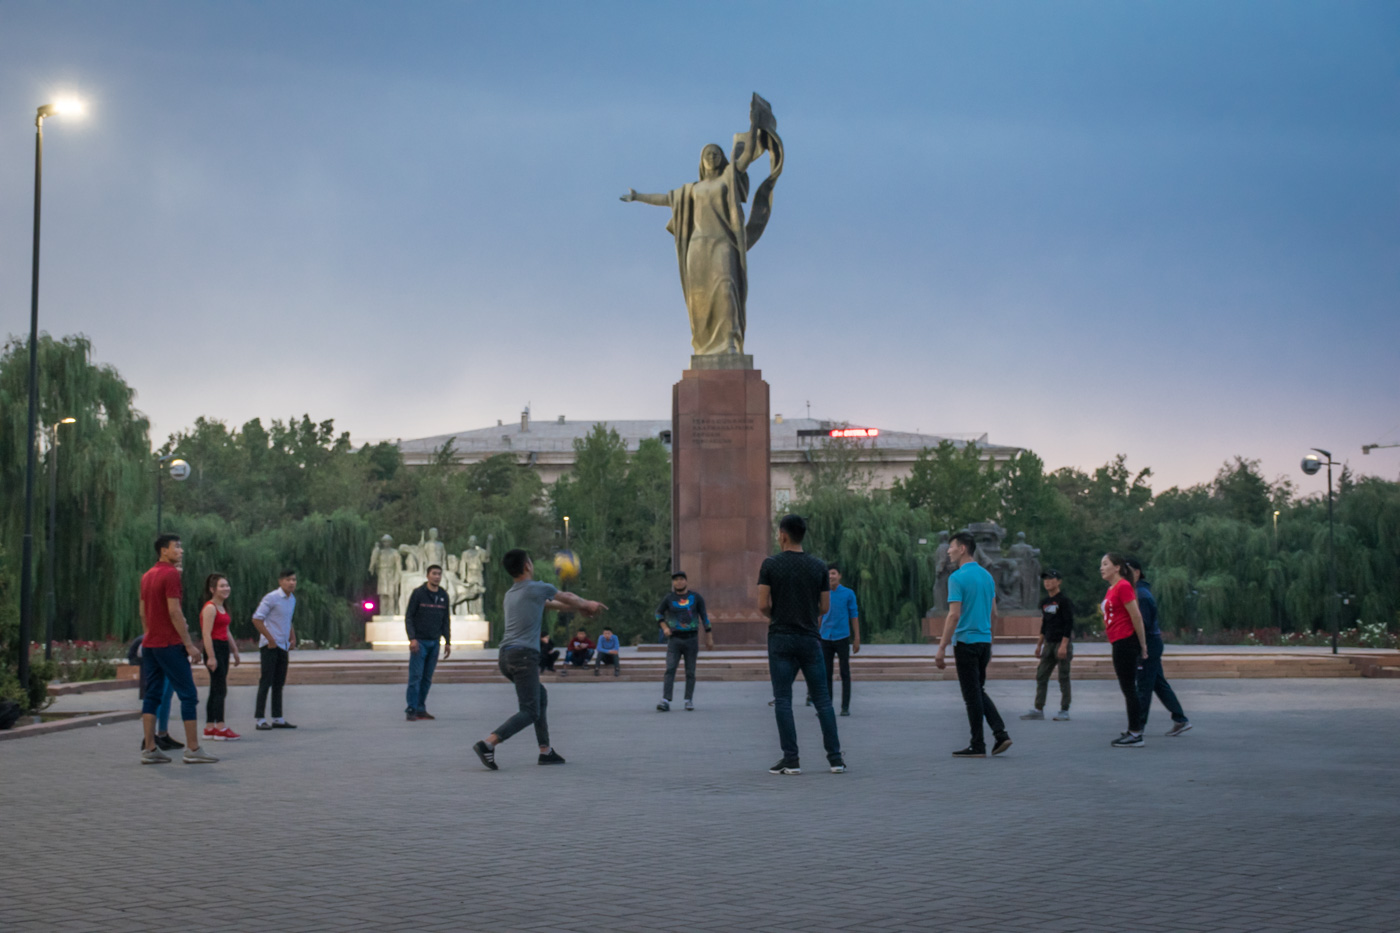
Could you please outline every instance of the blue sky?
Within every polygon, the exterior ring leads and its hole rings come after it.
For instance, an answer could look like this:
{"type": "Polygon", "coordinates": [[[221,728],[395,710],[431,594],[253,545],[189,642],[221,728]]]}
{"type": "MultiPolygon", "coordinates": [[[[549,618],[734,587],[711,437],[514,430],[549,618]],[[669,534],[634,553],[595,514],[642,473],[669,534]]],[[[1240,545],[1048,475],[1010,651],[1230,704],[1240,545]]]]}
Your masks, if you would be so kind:
{"type": "Polygon", "coordinates": [[[788,153],[769,228],[750,256],[748,349],[772,386],[773,411],[925,432],[975,432],[1038,451],[1050,466],[1095,467],[1120,452],[1156,473],[1155,489],[1207,480],[1233,454],[1261,458],[1267,475],[1291,474],[1305,492],[1321,487],[1296,468],[1308,447],[1328,447],[1363,471],[1400,476],[1400,449],[1360,456],[1360,444],[1400,437],[1400,6],[1393,3],[161,3],[3,2],[0,23],[0,331],[27,329],[33,108],[70,89],[91,101],[87,119],[47,124],[41,326],[54,333],[84,332],[136,388],[157,439],[205,414],[239,424],[252,416],[333,418],[358,439],[409,438],[515,420],[528,401],[539,418],[666,418],[672,385],[689,361],[689,334],[664,210],[616,200],[628,187],[659,192],[694,179],[700,147],[746,129],[750,92],[771,100],[788,153]]]}

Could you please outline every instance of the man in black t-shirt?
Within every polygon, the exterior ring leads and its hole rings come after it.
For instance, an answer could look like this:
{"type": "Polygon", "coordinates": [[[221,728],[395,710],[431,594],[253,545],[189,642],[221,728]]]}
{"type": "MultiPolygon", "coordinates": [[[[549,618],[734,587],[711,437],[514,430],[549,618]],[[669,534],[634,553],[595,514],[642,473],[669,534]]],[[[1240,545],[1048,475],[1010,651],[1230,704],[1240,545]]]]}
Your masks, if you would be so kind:
{"type": "Polygon", "coordinates": [[[783,757],[769,769],[771,774],[801,774],[795,725],[792,710],[792,685],[800,669],[816,707],[831,772],[840,774],[846,770],[840,747],[835,712],[827,686],[819,633],[820,618],[829,610],[829,579],[824,561],[802,551],[807,525],[802,517],[788,514],[780,521],[778,538],[781,551],[762,562],[758,582],[758,608],[770,621],[768,637],[769,664],[775,711],[783,757]]]}
{"type": "Polygon", "coordinates": [[[1034,709],[1021,716],[1021,720],[1043,720],[1050,675],[1058,667],[1062,709],[1053,717],[1057,722],[1070,720],[1069,711],[1071,698],[1070,671],[1073,654],[1072,641],[1074,615],[1071,602],[1061,591],[1061,575],[1057,570],[1048,569],[1040,575],[1047,594],[1041,601],[1042,624],[1035,655],[1039,660],[1036,675],[1036,692],[1034,709]]]}

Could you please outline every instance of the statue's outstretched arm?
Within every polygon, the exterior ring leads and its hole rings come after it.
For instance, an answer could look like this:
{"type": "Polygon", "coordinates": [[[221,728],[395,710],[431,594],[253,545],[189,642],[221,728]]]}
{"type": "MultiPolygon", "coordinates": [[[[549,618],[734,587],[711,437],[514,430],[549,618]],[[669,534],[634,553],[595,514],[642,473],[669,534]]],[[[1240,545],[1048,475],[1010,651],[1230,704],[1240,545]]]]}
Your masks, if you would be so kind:
{"type": "Polygon", "coordinates": [[[643,193],[639,193],[634,190],[629,188],[628,194],[620,197],[620,200],[627,202],[638,201],[655,206],[670,207],[670,202],[669,193],[649,194],[643,193]]]}

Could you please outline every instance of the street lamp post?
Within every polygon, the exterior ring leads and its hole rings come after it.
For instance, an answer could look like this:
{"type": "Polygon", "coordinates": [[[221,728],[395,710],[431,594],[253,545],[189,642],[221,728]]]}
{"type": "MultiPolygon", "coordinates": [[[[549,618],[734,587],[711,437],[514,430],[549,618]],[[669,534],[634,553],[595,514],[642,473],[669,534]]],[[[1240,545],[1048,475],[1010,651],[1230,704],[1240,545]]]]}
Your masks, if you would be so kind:
{"type": "Polygon", "coordinates": [[[46,621],[45,660],[51,660],[55,621],[56,603],[54,582],[56,511],[58,428],[63,425],[75,423],[76,419],[67,417],[49,426],[50,441],[49,458],[49,504],[45,558],[45,617],[46,621]]]}
{"type": "Polygon", "coordinates": [[[28,408],[26,446],[25,498],[21,561],[19,653],[17,671],[22,690],[28,692],[30,668],[29,659],[29,646],[33,625],[33,603],[31,589],[33,566],[33,537],[34,475],[36,471],[38,416],[38,377],[37,354],[43,138],[43,122],[47,117],[62,113],[81,113],[81,105],[71,100],[40,106],[36,113],[35,175],[31,283],[31,309],[29,349],[28,408]]]}
{"type": "Polygon", "coordinates": [[[1310,453],[1302,461],[1302,469],[1309,475],[1315,475],[1325,463],[1327,470],[1328,492],[1328,529],[1329,579],[1326,607],[1332,633],[1332,653],[1338,654],[1339,622],[1335,604],[1338,591],[1336,564],[1334,522],[1334,500],[1332,474],[1332,467],[1336,465],[1330,452],[1319,448],[1312,448],[1316,453],[1326,457],[1325,461],[1310,453]]]}
{"type": "Polygon", "coordinates": [[[1278,521],[1282,510],[1273,510],[1273,545],[1275,572],[1279,577],[1277,585],[1271,588],[1274,592],[1275,614],[1275,622],[1282,633],[1282,570],[1279,558],[1278,521]]]}

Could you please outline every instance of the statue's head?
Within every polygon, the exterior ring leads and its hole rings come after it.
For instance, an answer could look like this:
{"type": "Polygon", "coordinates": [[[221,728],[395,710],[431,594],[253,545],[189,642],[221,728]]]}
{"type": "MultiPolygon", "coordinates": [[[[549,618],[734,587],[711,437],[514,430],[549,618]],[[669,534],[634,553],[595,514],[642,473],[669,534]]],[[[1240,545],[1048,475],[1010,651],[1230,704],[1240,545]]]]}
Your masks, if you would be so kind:
{"type": "Polygon", "coordinates": [[[380,542],[381,546],[386,547],[392,547],[392,536],[386,533],[381,537],[380,542]]]}
{"type": "Polygon", "coordinates": [[[477,547],[477,537],[474,535],[470,535],[468,541],[469,547],[477,547]]]}
{"type": "Polygon", "coordinates": [[[728,166],[728,161],[722,148],[718,145],[712,143],[705,146],[702,150],[699,169],[699,177],[701,181],[719,177],[728,166]]]}
{"type": "Polygon", "coordinates": [[[438,530],[435,528],[430,528],[427,533],[428,539],[431,540],[436,540],[438,536],[438,530]]]}

